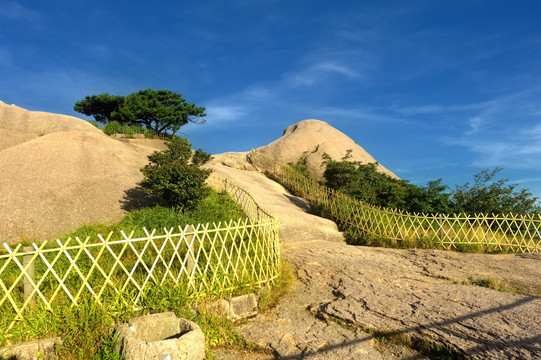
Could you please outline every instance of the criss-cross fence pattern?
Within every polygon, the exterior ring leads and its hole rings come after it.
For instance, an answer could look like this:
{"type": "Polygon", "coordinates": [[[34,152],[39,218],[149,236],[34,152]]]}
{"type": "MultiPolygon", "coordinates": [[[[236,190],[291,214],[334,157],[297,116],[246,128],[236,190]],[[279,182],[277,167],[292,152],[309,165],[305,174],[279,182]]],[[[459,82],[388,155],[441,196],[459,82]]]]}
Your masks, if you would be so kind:
{"type": "Polygon", "coordinates": [[[541,214],[520,215],[514,214],[492,215],[483,214],[469,215],[447,215],[413,214],[394,209],[381,208],[368,205],[339,192],[329,189],[300,173],[291,167],[277,162],[254,151],[248,155],[253,165],[269,174],[295,193],[319,207],[349,233],[351,237],[368,239],[375,237],[392,242],[401,242],[403,246],[409,246],[433,248],[495,252],[539,252],[541,248],[541,214]]]}
{"type": "Polygon", "coordinates": [[[50,309],[56,304],[70,303],[75,306],[88,297],[100,303],[107,297],[122,298],[126,306],[137,306],[148,289],[158,285],[165,286],[180,285],[195,296],[203,296],[227,293],[239,289],[273,281],[278,276],[280,261],[277,221],[271,214],[262,209],[248,192],[226,180],[211,176],[208,181],[209,185],[219,191],[227,191],[246,213],[247,218],[223,223],[201,224],[176,228],[149,231],[144,228],[145,236],[134,238],[134,232],[126,235],[123,231],[118,239],[113,233],[93,239],[70,238],[64,241],[46,242],[25,247],[20,244],[13,247],[5,243],[0,251],[0,326],[5,336],[24,316],[25,311],[36,306],[43,306],[50,309]]]}

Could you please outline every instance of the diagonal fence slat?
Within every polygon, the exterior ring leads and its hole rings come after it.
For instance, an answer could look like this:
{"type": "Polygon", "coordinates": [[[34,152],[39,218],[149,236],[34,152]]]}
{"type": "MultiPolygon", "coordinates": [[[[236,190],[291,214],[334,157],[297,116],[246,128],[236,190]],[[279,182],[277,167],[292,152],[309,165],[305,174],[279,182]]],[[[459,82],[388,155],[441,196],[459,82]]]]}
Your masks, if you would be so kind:
{"type": "Polygon", "coordinates": [[[277,219],[259,206],[250,193],[230,181],[211,175],[208,180],[209,186],[219,191],[226,191],[246,214],[247,218],[219,223],[197,224],[192,226],[164,229],[159,233],[156,229],[144,230],[146,236],[133,239],[134,231],[127,235],[121,231],[118,239],[113,232],[95,239],[69,238],[65,241],[47,242],[32,245],[31,251],[25,251],[20,243],[13,247],[5,243],[0,255],[0,318],[3,325],[0,329],[0,336],[9,337],[11,332],[25,317],[25,312],[33,307],[31,299],[38,305],[49,309],[66,304],[77,306],[83,298],[89,297],[101,304],[108,294],[119,296],[130,293],[128,306],[139,306],[146,290],[154,286],[180,286],[198,296],[226,294],[246,286],[254,287],[274,281],[278,276],[280,269],[280,258],[277,219]],[[30,284],[31,292],[25,293],[22,286],[25,282],[30,284]]]}
{"type": "Polygon", "coordinates": [[[494,215],[483,214],[469,215],[462,214],[454,215],[412,214],[397,210],[376,207],[351,198],[344,194],[327,188],[316,181],[307,177],[287,165],[281,164],[253,150],[248,156],[252,165],[268,174],[290,190],[319,207],[340,226],[347,229],[352,235],[365,239],[373,237],[391,242],[399,241],[416,247],[437,247],[448,250],[524,253],[541,251],[541,214],[518,215],[514,214],[494,215]]]}

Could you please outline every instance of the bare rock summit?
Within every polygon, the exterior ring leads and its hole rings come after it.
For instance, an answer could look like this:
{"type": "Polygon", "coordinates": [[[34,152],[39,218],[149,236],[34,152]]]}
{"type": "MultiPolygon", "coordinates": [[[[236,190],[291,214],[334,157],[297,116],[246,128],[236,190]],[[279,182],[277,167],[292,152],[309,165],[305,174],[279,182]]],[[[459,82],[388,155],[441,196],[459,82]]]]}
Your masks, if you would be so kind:
{"type": "MultiPolygon", "coordinates": [[[[286,128],[281,137],[267,145],[256,149],[256,151],[272,159],[285,164],[297,164],[301,159],[305,160],[309,173],[316,178],[321,179],[324,171],[321,165],[325,153],[335,160],[341,160],[346,154],[351,149],[351,161],[358,161],[364,164],[377,162],[373,157],[353,140],[324,121],[310,119],[301,121],[286,128]]],[[[247,153],[225,153],[215,156],[215,162],[236,168],[245,169],[249,167],[245,159],[247,153]]],[[[394,178],[398,177],[380,164],[378,170],[394,178]]]]}

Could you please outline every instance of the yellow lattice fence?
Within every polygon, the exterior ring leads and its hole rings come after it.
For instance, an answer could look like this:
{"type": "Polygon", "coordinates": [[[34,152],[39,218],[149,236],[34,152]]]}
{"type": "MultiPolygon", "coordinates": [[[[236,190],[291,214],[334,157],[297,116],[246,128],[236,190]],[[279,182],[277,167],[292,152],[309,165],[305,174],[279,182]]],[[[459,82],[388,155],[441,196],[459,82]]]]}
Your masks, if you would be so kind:
{"type": "Polygon", "coordinates": [[[398,210],[375,207],[349,197],[342,193],[326,188],[314,180],[305,176],[289,166],[281,164],[254,151],[249,156],[253,165],[265,171],[299,196],[304,197],[333,219],[354,238],[377,238],[392,242],[398,242],[403,246],[464,250],[495,252],[539,252],[541,248],[541,214],[518,215],[514,214],[492,215],[483,214],[469,215],[447,215],[413,214],[398,210]]]}
{"type": "Polygon", "coordinates": [[[222,223],[200,224],[183,228],[164,229],[159,235],[157,230],[145,231],[146,237],[133,238],[134,231],[130,234],[121,233],[118,239],[113,233],[93,239],[70,238],[65,241],[45,242],[27,247],[3,244],[4,250],[0,252],[0,326],[5,336],[24,316],[24,312],[36,306],[43,306],[49,309],[56,304],[78,304],[84,299],[91,298],[100,303],[109,295],[129,299],[127,306],[137,306],[146,289],[150,286],[165,285],[179,285],[197,296],[217,295],[231,292],[241,287],[252,287],[273,281],[279,273],[280,260],[277,221],[272,215],[260,208],[249,193],[228,181],[212,176],[209,180],[210,185],[218,190],[226,190],[247,214],[247,219],[222,223]]]}

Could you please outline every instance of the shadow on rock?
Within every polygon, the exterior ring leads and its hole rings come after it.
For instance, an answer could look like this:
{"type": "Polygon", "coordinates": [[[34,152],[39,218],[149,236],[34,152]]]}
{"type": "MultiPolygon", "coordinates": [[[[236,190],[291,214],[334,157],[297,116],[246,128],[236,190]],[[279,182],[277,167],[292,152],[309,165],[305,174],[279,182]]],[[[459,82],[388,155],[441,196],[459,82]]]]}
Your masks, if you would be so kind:
{"type": "Polygon", "coordinates": [[[308,202],[308,201],[298,197],[286,194],[283,195],[291,202],[291,203],[300,208],[305,212],[307,213],[311,213],[312,211],[311,207],[308,202]]]}
{"type": "Polygon", "coordinates": [[[146,207],[150,207],[158,205],[163,205],[163,201],[157,196],[152,194],[147,193],[142,187],[137,187],[126,190],[123,199],[120,201],[122,205],[122,209],[128,212],[141,209],[146,207]]]}
{"type": "MultiPolygon", "coordinates": [[[[509,321],[514,315],[510,312],[539,299],[532,296],[519,297],[513,302],[481,310],[431,323],[421,323],[416,326],[412,326],[392,331],[394,336],[406,334],[412,337],[415,349],[418,344],[424,345],[429,338],[439,348],[449,350],[449,357],[458,359],[467,358],[483,359],[487,358],[510,359],[536,359],[541,350],[541,335],[535,333],[530,338],[523,333],[516,334],[514,337],[509,335],[510,331],[517,330],[512,328],[503,329],[495,320],[502,319],[509,321]],[[491,333],[481,326],[477,326],[474,324],[486,324],[492,320],[488,317],[493,315],[495,330],[491,333]]],[[[317,318],[324,319],[330,317],[338,318],[345,322],[351,322],[350,318],[341,318],[336,310],[341,309],[331,302],[321,304],[317,309],[310,310],[317,318]]],[[[514,322],[521,321],[514,318],[514,322]]],[[[361,327],[368,327],[357,323],[361,327]]],[[[411,318],[411,322],[417,321],[411,318]]],[[[422,346],[419,350],[423,351],[422,346]]]]}

